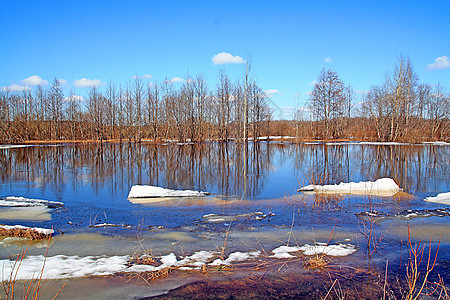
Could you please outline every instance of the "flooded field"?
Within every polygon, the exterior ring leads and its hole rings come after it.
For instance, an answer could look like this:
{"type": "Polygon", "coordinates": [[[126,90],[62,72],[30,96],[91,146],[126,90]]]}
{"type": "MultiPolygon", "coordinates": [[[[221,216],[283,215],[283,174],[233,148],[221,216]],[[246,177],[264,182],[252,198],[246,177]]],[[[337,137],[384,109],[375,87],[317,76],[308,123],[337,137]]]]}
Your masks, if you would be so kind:
{"type": "MultiPolygon", "coordinates": [[[[41,276],[47,279],[42,289],[43,297],[54,295],[66,283],[58,297],[65,299],[79,298],[90,299],[169,297],[176,298],[282,298],[337,298],[343,295],[352,298],[372,297],[377,300],[386,295],[399,298],[408,293],[407,273],[411,249],[424,249],[417,286],[426,272],[429,249],[431,265],[439,246],[439,252],[427,281],[450,283],[450,206],[447,199],[436,203],[423,200],[450,191],[450,149],[448,144],[395,144],[387,145],[356,143],[324,144],[293,144],[285,142],[259,142],[246,145],[237,143],[173,144],[160,145],[104,144],[15,147],[1,146],[0,151],[0,199],[12,196],[52,201],[53,205],[14,206],[9,202],[0,206],[0,224],[55,229],[52,240],[32,241],[23,260],[18,280],[39,276],[45,256],[47,268],[41,276]],[[388,195],[372,193],[363,194],[298,192],[299,188],[313,184],[319,186],[362,181],[373,182],[381,178],[392,178],[401,190],[388,195]],[[127,198],[134,185],[150,185],[176,190],[190,190],[210,192],[209,196],[160,198],[127,198]],[[146,253],[154,259],[153,264],[144,264],[134,258],[146,253]]],[[[0,251],[3,267],[3,280],[9,276],[14,255],[29,241],[19,237],[2,237],[0,251]]],[[[431,283],[428,288],[440,288],[431,283]]]]}

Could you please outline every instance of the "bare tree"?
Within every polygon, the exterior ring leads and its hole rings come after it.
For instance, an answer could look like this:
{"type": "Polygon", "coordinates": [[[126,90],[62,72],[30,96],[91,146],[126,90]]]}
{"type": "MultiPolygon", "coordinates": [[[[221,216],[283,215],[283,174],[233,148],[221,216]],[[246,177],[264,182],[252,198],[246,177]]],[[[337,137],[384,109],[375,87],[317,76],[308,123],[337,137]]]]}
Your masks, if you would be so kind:
{"type": "Polygon", "coordinates": [[[344,93],[344,84],[339,78],[336,72],[330,69],[326,70],[322,68],[309,99],[309,104],[317,124],[322,121],[324,128],[322,132],[326,139],[330,138],[330,134],[335,138],[338,134],[338,130],[341,130],[337,126],[337,120],[344,116],[344,104],[345,100],[344,93]]]}
{"type": "Polygon", "coordinates": [[[51,137],[54,140],[61,138],[61,126],[63,107],[63,93],[60,86],[59,79],[58,81],[55,77],[52,84],[50,88],[48,99],[49,97],[49,108],[51,127],[50,125],[51,137]]]}

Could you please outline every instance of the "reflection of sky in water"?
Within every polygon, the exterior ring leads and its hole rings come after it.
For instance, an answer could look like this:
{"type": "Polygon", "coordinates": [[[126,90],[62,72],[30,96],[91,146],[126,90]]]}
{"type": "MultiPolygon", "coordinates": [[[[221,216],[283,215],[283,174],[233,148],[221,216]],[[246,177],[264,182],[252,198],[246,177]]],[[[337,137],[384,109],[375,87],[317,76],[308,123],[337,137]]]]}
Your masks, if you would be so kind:
{"type": "MultiPolygon", "coordinates": [[[[53,222],[70,230],[66,223],[70,221],[84,228],[95,222],[112,222],[137,226],[160,225],[172,227],[190,224],[208,213],[241,213],[241,199],[248,199],[244,213],[261,210],[263,206],[254,200],[288,197],[295,194],[298,187],[311,183],[333,184],[343,182],[366,180],[375,180],[382,177],[392,177],[403,188],[420,199],[438,192],[446,192],[450,184],[448,147],[424,145],[418,146],[384,146],[351,144],[334,146],[318,145],[284,145],[263,142],[257,146],[250,142],[246,152],[242,144],[229,143],[225,145],[217,143],[179,146],[127,145],[85,145],[54,147],[31,147],[0,150],[1,173],[0,182],[0,196],[13,195],[65,202],[64,213],[55,213],[53,222]],[[215,196],[198,202],[194,199],[184,200],[167,200],[166,204],[150,205],[133,204],[126,199],[131,186],[137,184],[149,184],[175,189],[191,189],[212,192],[215,196]]],[[[280,226],[284,217],[278,217],[274,222],[280,226]]],[[[334,213],[323,219],[335,219],[334,213]]],[[[416,205],[427,206],[420,201],[415,201],[416,205]]]]}

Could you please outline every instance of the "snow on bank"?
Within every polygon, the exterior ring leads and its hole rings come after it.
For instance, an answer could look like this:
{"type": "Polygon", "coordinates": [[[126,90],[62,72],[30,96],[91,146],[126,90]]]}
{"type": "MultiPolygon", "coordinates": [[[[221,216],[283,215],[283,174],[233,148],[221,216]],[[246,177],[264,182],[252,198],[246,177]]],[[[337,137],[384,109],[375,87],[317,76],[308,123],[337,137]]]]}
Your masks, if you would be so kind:
{"type": "Polygon", "coordinates": [[[300,192],[313,192],[320,193],[343,194],[366,195],[390,196],[394,195],[401,190],[394,180],[390,178],[382,178],[372,182],[359,182],[341,183],[337,185],[308,185],[297,190],[300,192]]]}
{"type": "Polygon", "coordinates": [[[0,281],[8,279],[13,273],[17,280],[27,280],[39,277],[42,271],[42,279],[56,279],[73,278],[91,276],[99,276],[112,275],[118,273],[143,272],[153,272],[168,268],[178,268],[181,270],[186,270],[201,269],[203,265],[216,266],[247,260],[258,257],[262,252],[256,251],[246,253],[238,252],[231,253],[226,260],[217,259],[213,262],[211,262],[218,253],[210,251],[199,251],[190,256],[186,256],[179,261],[174,253],[159,257],[160,265],[156,266],[144,264],[136,264],[130,265],[131,256],[90,256],[84,257],[74,256],[58,255],[45,258],[43,255],[25,257],[21,263],[19,269],[14,267],[15,260],[4,259],[0,260],[1,276],[0,281]]]}
{"type": "Polygon", "coordinates": [[[230,254],[228,258],[224,260],[220,259],[215,260],[211,263],[208,265],[212,266],[229,265],[233,262],[239,262],[244,261],[258,257],[261,253],[261,251],[253,251],[251,252],[235,252],[230,254]]]}
{"type": "Polygon", "coordinates": [[[428,197],[424,199],[424,201],[437,203],[442,204],[450,205],[450,192],[445,192],[447,193],[441,193],[434,197],[428,197]]]}
{"type": "Polygon", "coordinates": [[[32,230],[44,235],[50,235],[54,233],[54,230],[52,229],[48,229],[36,227],[28,227],[20,225],[11,225],[13,226],[7,225],[0,225],[0,229],[9,230],[21,229],[24,230],[32,230]]]}
{"type": "Polygon", "coordinates": [[[193,197],[209,195],[209,193],[201,191],[185,190],[173,190],[154,186],[138,185],[133,185],[129,193],[128,198],[142,198],[175,197],[193,197]]]}
{"type": "Polygon", "coordinates": [[[32,147],[36,145],[34,145],[0,145],[0,149],[8,149],[19,148],[32,147]]]}
{"type": "Polygon", "coordinates": [[[442,141],[436,141],[434,142],[424,142],[423,144],[433,145],[438,146],[450,146],[450,143],[449,143],[442,141]]]}
{"type": "Polygon", "coordinates": [[[0,198],[0,207],[25,207],[42,206],[46,206],[50,208],[56,208],[64,205],[63,204],[62,202],[51,201],[36,199],[32,199],[21,197],[13,196],[9,196],[4,198],[0,198]]]}
{"type": "Polygon", "coordinates": [[[328,245],[324,243],[317,243],[316,245],[312,245],[306,244],[303,246],[281,246],[273,250],[272,251],[273,255],[269,257],[276,258],[290,258],[296,257],[290,253],[297,252],[302,251],[304,255],[311,255],[322,254],[330,256],[347,256],[352,254],[356,251],[356,247],[351,244],[346,244],[328,245]]]}

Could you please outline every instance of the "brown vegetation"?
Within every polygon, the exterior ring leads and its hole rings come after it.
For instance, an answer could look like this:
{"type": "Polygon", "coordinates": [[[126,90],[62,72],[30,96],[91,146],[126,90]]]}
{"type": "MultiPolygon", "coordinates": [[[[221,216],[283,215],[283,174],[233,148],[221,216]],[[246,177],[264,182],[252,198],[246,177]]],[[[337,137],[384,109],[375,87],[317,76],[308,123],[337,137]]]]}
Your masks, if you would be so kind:
{"type": "Polygon", "coordinates": [[[0,91],[0,143],[19,143],[29,141],[64,141],[111,140],[139,142],[146,138],[156,142],[166,139],[181,141],[200,142],[207,140],[227,141],[232,138],[236,140],[266,136],[291,136],[299,139],[319,139],[326,140],[347,139],[389,141],[417,141],[433,139],[449,140],[449,94],[443,85],[420,84],[408,58],[400,57],[392,74],[388,74],[384,83],[358,95],[349,85],[345,85],[335,71],[323,69],[318,77],[306,107],[297,107],[292,120],[273,120],[270,99],[255,80],[250,64],[246,63],[242,78],[236,82],[232,82],[223,70],[219,71],[215,90],[209,88],[202,73],[194,77],[187,74],[184,83],[178,88],[168,80],[161,82],[147,82],[138,77],[126,84],[117,86],[111,82],[103,89],[93,86],[85,96],[75,95],[72,90],[65,98],[58,79],[47,89],[42,86],[18,92],[7,90],[0,91]]]}
{"type": "Polygon", "coordinates": [[[15,228],[7,229],[0,227],[0,236],[13,237],[24,237],[33,240],[45,239],[51,237],[51,234],[45,234],[31,228],[15,228]]]}

